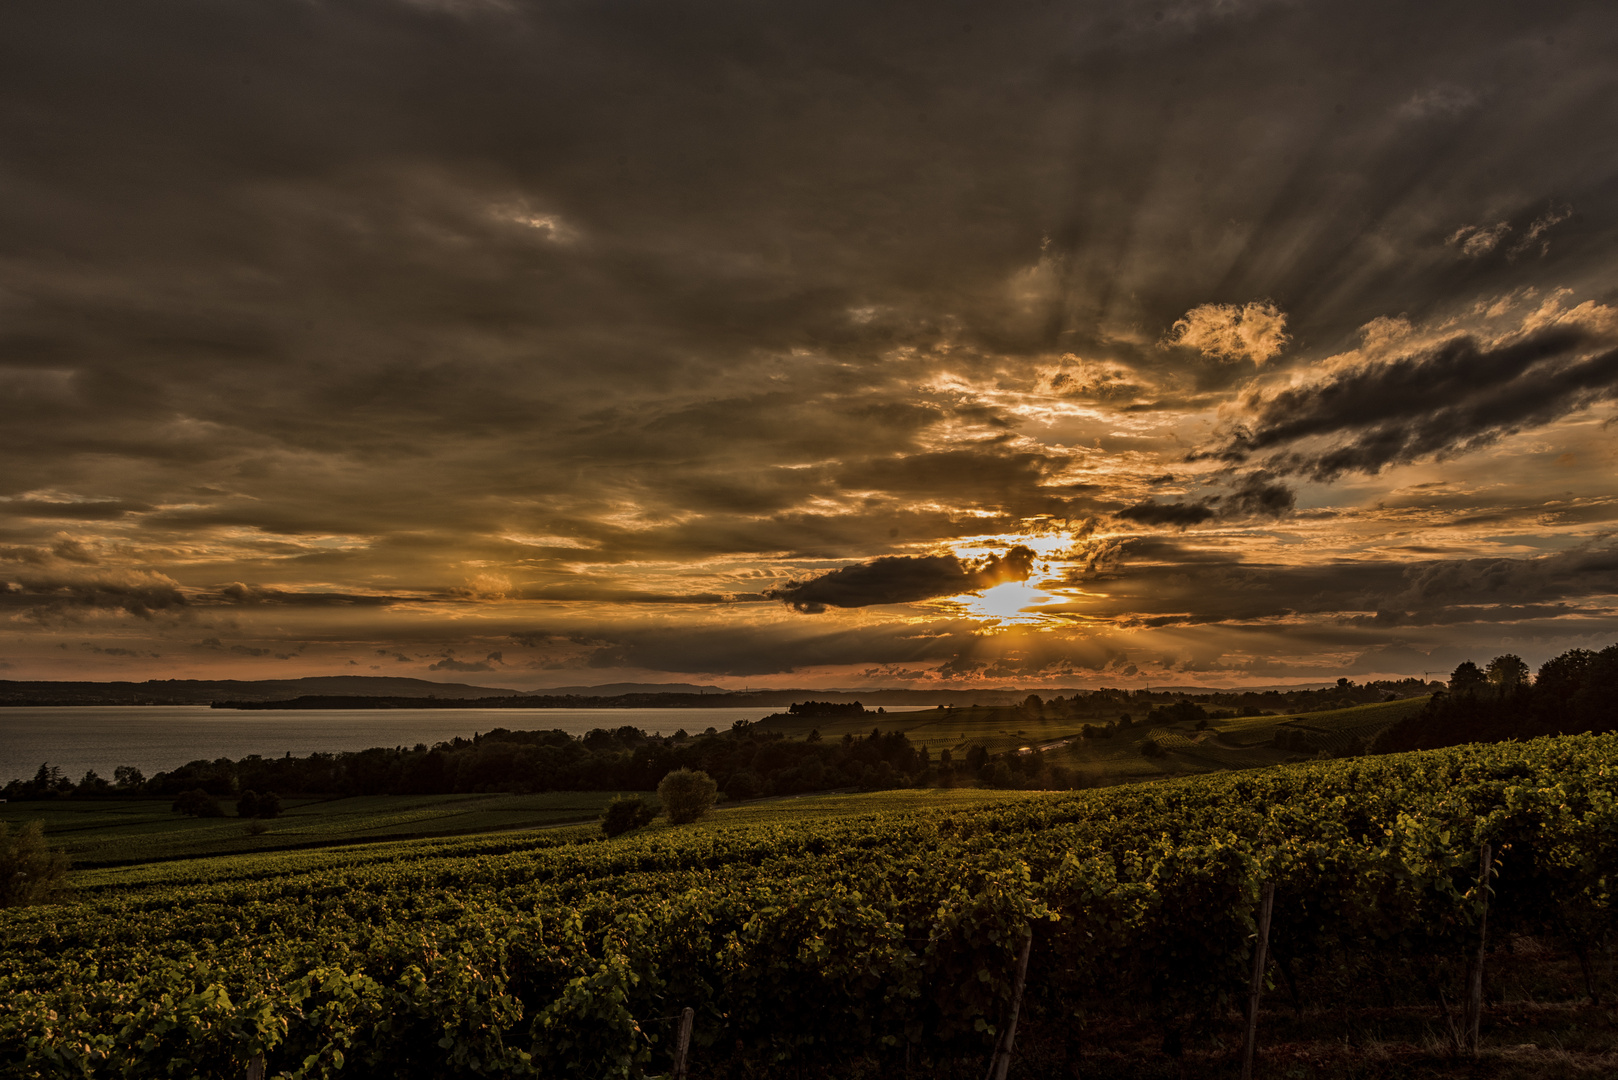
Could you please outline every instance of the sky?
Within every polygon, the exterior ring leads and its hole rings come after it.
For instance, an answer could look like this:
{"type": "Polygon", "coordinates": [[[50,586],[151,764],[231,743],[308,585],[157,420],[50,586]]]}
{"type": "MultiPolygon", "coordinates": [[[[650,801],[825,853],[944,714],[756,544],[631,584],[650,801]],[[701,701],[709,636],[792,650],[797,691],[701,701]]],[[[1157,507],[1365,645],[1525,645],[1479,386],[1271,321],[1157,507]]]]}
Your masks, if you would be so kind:
{"type": "Polygon", "coordinates": [[[405,676],[521,688],[648,680],[753,687],[1237,686],[1432,675],[1510,651],[1530,661],[1618,641],[1618,9],[1607,3],[1207,1],[999,3],[431,0],[9,0],[0,10],[0,679],[282,678],[342,674],[405,676]]]}

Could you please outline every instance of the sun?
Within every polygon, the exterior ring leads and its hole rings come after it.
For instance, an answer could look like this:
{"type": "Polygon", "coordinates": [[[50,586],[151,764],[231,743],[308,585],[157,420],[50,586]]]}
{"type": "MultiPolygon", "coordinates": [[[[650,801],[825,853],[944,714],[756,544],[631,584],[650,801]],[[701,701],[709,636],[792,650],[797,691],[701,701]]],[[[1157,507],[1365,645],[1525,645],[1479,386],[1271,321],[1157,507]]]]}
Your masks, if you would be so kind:
{"type": "Polygon", "coordinates": [[[1004,624],[1031,624],[1044,622],[1045,618],[1040,613],[1028,609],[1058,599],[1054,595],[1025,582],[1011,581],[992,587],[977,595],[967,595],[957,598],[957,602],[969,612],[979,617],[997,620],[1004,624]]]}

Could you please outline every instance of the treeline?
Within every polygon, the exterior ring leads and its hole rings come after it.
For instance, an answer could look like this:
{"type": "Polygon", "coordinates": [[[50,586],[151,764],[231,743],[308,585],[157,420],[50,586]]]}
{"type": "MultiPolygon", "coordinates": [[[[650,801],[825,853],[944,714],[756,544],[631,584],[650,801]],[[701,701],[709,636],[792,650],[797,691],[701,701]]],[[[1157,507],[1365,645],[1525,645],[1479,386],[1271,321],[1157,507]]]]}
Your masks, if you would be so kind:
{"type": "Polygon", "coordinates": [[[1439,748],[1469,743],[1527,739],[1541,736],[1618,730],[1618,643],[1598,651],[1573,649],[1544,663],[1530,683],[1528,666],[1515,654],[1498,655],[1485,669],[1468,660],[1453,671],[1446,692],[1435,693],[1422,712],[1389,728],[1377,738],[1371,750],[1377,753],[1439,748]]]}
{"type": "Polygon", "coordinates": [[[1223,691],[1192,693],[1167,690],[1135,690],[1100,688],[1082,696],[1043,702],[1031,694],[1022,707],[1039,707],[1045,716],[1084,716],[1104,714],[1113,711],[1151,712],[1155,719],[1161,709],[1165,721],[1173,718],[1174,707],[1183,705],[1181,718],[1221,718],[1322,711],[1431,694],[1436,685],[1414,678],[1356,683],[1346,677],[1337,679],[1335,685],[1315,689],[1223,691]],[[1203,713],[1192,717],[1188,706],[1199,706],[1203,713]]]}
{"type": "Polygon", "coordinates": [[[46,763],[31,780],[13,780],[2,793],[11,800],[151,796],[171,798],[196,790],[216,798],[229,798],[247,790],[323,796],[596,790],[652,791],[669,772],[684,768],[707,772],[731,800],[855,787],[864,790],[977,782],[1004,788],[1073,786],[1067,770],[1047,765],[1040,753],[994,755],[974,746],[956,762],[947,749],[937,759],[898,730],[822,741],[817,731],[798,741],[739,720],[729,731],[654,737],[637,728],[596,729],[579,738],[560,731],[513,731],[501,729],[436,744],[269,758],[198,760],[148,778],[130,766],[119,766],[111,783],[91,772],[77,784],[46,763]]]}

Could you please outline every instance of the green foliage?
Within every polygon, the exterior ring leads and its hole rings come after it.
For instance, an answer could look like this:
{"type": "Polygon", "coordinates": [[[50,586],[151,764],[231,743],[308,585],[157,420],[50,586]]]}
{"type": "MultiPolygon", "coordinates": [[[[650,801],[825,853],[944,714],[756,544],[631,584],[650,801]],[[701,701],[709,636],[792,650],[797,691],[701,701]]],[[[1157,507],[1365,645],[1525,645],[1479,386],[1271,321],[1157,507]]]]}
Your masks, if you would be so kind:
{"type": "Polygon", "coordinates": [[[61,889],[65,880],[69,864],[65,854],[46,845],[41,822],[34,821],[14,831],[7,823],[0,822],[0,908],[21,906],[45,902],[61,889]]]}
{"type": "Polygon", "coordinates": [[[674,824],[684,824],[692,822],[706,814],[714,804],[717,792],[717,784],[706,772],[686,769],[681,769],[668,773],[658,785],[657,794],[670,822],[674,824]]]}
{"type": "Polygon", "coordinates": [[[986,1053],[1004,1023],[1018,948],[1034,935],[1027,1008],[1072,1016],[1155,1016],[1169,1032],[1199,1017],[1224,1017],[1245,986],[1260,882],[1276,883],[1272,947],[1348,994],[1374,974],[1407,994],[1461,982],[1459,958],[1475,948],[1485,892],[1477,887],[1477,846],[1487,840],[1497,853],[1489,933],[1527,933],[1586,947],[1618,929],[1610,883],[1618,879],[1618,734],[1314,763],[1165,783],[1040,796],[983,796],[937,809],[881,811],[913,794],[849,801],[840,818],[743,810],[688,830],[650,830],[609,843],[551,833],[175,863],[87,879],[71,903],[0,913],[0,1060],[33,1077],[239,1075],[262,1053],[270,1075],[638,1078],[669,1069],[669,1014],[696,1009],[695,1054],[725,1057],[739,1045],[760,1074],[852,1058],[896,1061],[904,1044],[932,1053],[986,1053]]]}
{"type": "Polygon", "coordinates": [[[1467,660],[1459,664],[1452,673],[1448,682],[1450,691],[1457,694],[1470,692],[1487,685],[1488,680],[1484,673],[1473,661],[1467,660]]]}
{"type": "Polygon", "coordinates": [[[205,818],[224,817],[224,811],[216,799],[206,791],[199,788],[182,793],[174,799],[170,810],[192,817],[205,818]]]}
{"type": "Polygon", "coordinates": [[[280,816],[282,807],[279,796],[273,792],[267,792],[261,795],[250,789],[243,791],[237,799],[237,815],[241,817],[271,819],[280,816]]]}
{"type": "Polygon", "coordinates": [[[608,837],[615,837],[649,824],[656,816],[658,811],[655,805],[637,796],[624,796],[611,800],[602,816],[600,829],[608,837]]]}
{"type": "Polygon", "coordinates": [[[1493,658],[1485,670],[1485,674],[1489,682],[1503,689],[1508,689],[1527,684],[1529,676],[1529,669],[1525,661],[1515,654],[1504,654],[1493,658]]]}

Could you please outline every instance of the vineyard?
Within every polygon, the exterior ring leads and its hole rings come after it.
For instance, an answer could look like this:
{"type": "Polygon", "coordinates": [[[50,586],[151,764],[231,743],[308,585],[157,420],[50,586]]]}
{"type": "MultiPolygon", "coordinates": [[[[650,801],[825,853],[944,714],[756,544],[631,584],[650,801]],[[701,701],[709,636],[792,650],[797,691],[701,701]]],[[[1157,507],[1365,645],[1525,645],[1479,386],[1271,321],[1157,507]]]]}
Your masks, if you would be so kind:
{"type": "Polygon", "coordinates": [[[1217,1045],[1247,988],[1261,885],[1275,885],[1269,944],[1277,990],[1326,1008],[1374,999],[1392,1005],[1457,1001],[1486,916],[1490,944],[1531,939],[1574,959],[1598,995],[1618,873],[1618,735],[1572,737],[1293,765],[1154,784],[821,818],[735,819],[682,828],[656,827],[610,841],[574,834],[521,835],[175,863],[84,879],[69,902],[0,912],[0,1059],[22,1077],[244,1076],[260,1060],[270,1076],[488,1076],[631,1077],[669,1072],[674,1016],[694,1008],[693,1076],[762,1075],[789,1062],[814,1067],[861,1061],[896,1070],[970,1058],[980,1071],[1008,1018],[1018,954],[1031,935],[1024,1020],[1076,1038],[1118,1016],[1150,1023],[1168,1048],[1217,1045]],[[1492,890],[1478,888],[1478,850],[1486,842],[1494,853],[1492,890]]]}

